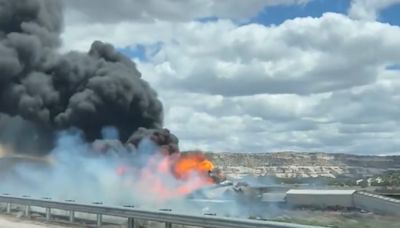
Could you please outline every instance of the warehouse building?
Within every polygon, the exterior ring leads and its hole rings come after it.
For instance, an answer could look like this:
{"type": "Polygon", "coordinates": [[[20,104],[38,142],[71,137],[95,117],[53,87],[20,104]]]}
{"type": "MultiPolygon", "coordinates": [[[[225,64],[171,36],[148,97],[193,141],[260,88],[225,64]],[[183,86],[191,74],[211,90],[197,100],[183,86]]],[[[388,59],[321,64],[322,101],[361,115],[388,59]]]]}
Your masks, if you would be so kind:
{"type": "Polygon", "coordinates": [[[292,189],[287,192],[286,197],[287,204],[291,206],[301,206],[326,207],[342,207],[349,208],[354,207],[353,196],[356,190],[328,190],[306,189],[292,189]]]}
{"type": "Polygon", "coordinates": [[[377,213],[393,214],[400,215],[400,200],[398,200],[366,192],[354,190],[329,190],[307,189],[292,189],[287,191],[285,200],[286,200],[287,205],[294,207],[304,207],[327,208],[331,207],[350,208],[354,208],[361,209],[377,213]]]}

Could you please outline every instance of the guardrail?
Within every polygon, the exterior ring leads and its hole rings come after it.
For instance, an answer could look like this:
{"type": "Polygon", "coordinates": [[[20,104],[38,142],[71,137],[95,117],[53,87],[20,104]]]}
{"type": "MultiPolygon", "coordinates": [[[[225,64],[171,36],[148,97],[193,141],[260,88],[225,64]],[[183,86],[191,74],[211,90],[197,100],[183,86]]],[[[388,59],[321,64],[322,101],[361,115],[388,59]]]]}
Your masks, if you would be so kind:
{"type": "Polygon", "coordinates": [[[56,209],[69,211],[69,218],[70,222],[74,222],[74,216],[75,212],[80,212],[98,215],[97,216],[97,227],[101,227],[102,223],[102,215],[115,216],[117,217],[128,218],[128,227],[131,228],[135,227],[135,219],[165,223],[165,227],[168,228],[172,227],[172,224],[176,224],[203,227],[218,228],[224,228],[228,227],[237,228],[255,228],[259,227],[272,228],[317,228],[317,226],[311,226],[294,224],[268,221],[264,221],[245,219],[241,219],[224,217],[220,217],[212,215],[196,215],[180,214],[169,211],[156,211],[130,208],[122,206],[120,207],[101,205],[95,203],[93,204],[82,204],[71,201],[53,201],[49,198],[39,199],[35,199],[24,197],[16,197],[8,195],[0,195],[0,203],[7,203],[7,213],[11,213],[11,204],[21,205],[25,206],[25,215],[29,216],[31,206],[37,207],[46,208],[46,219],[51,220],[51,209],[56,209]]]}

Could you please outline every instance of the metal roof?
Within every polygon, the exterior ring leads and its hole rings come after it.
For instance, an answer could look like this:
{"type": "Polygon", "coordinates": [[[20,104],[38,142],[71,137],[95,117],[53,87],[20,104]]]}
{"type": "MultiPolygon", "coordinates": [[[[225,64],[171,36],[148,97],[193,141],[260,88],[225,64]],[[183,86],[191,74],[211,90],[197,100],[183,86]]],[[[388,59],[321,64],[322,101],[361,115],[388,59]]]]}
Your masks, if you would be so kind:
{"type": "Polygon", "coordinates": [[[287,194],[294,194],[313,195],[351,195],[355,193],[357,191],[355,190],[340,190],[318,189],[292,189],[288,191],[287,194]]]}
{"type": "Polygon", "coordinates": [[[271,193],[266,193],[262,194],[262,198],[261,201],[264,202],[285,202],[286,193],[284,192],[273,192],[271,193]]]}

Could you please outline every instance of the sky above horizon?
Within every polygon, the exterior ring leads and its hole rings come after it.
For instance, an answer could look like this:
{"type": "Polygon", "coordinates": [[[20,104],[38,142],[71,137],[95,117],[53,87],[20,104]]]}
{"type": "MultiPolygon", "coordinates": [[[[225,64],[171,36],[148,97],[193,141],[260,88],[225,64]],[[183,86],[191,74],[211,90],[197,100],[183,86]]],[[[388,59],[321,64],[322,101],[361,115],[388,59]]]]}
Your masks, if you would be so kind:
{"type": "Polygon", "coordinates": [[[62,35],[63,45],[61,51],[65,52],[70,50],[87,51],[94,40],[101,40],[110,43],[136,63],[143,76],[158,93],[164,105],[165,113],[164,125],[179,137],[181,150],[197,149],[208,151],[254,152],[296,151],[368,154],[375,155],[400,153],[400,90],[400,0],[188,0],[184,1],[168,0],[116,0],[85,0],[75,1],[65,0],[65,28],[62,35]]]}

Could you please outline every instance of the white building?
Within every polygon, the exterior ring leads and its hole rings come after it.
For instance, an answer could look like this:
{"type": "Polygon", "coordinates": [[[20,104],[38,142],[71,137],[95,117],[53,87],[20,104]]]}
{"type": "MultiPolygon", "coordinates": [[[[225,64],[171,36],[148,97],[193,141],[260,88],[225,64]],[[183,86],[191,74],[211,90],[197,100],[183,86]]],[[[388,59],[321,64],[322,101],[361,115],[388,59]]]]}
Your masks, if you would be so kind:
{"type": "Polygon", "coordinates": [[[296,206],[303,206],[326,207],[332,207],[336,206],[343,207],[354,207],[353,200],[353,195],[357,190],[328,190],[306,189],[292,189],[287,192],[286,196],[286,200],[289,205],[296,206]]]}

